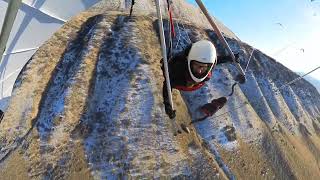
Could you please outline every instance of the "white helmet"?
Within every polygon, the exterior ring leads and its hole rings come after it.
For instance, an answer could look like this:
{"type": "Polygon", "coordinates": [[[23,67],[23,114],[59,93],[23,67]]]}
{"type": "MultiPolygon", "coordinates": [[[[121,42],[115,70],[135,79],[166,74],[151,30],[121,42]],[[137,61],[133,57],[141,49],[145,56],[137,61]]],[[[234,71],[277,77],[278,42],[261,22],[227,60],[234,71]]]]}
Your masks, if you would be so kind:
{"type": "Polygon", "coordinates": [[[188,57],[188,68],[192,79],[196,82],[201,82],[207,77],[209,73],[212,69],[215,64],[216,64],[216,60],[217,58],[215,46],[210,41],[206,40],[202,40],[193,44],[189,52],[188,57]],[[206,64],[210,64],[210,65],[206,73],[198,77],[192,72],[192,68],[191,67],[192,61],[194,61],[206,64]]]}

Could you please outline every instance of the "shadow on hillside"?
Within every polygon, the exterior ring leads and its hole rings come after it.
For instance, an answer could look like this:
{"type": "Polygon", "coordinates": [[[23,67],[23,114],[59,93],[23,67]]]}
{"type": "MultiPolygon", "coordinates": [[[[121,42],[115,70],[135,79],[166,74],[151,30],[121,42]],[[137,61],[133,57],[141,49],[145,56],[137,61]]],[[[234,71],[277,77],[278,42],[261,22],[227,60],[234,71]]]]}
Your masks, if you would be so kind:
{"type": "MultiPolygon", "coordinates": [[[[35,126],[38,130],[40,141],[40,154],[44,156],[44,154],[50,152],[55,148],[48,145],[48,141],[53,130],[54,124],[59,120],[59,116],[63,112],[64,100],[68,87],[73,79],[80,68],[81,61],[83,61],[86,54],[86,49],[88,49],[88,43],[86,39],[91,38],[92,34],[91,30],[95,28],[95,24],[103,18],[100,16],[96,16],[91,18],[90,18],[82,25],[80,30],[77,33],[77,35],[74,40],[69,43],[66,48],[54,70],[50,76],[50,80],[46,86],[41,98],[38,108],[38,113],[36,117],[31,120],[31,127],[26,133],[22,133],[23,137],[16,137],[15,141],[16,145],[10,152],[6,157],[8,157],[15,149],[19,147],[24,140],[32,131],[35,126]]],[[[23,128],[25,122],[25,118],[21,118],[20,124],[23,128]]],[[[15,131],[19,131],[19,128],[15,128],[15,131]]],[[[6,159],[1,159],[2,161],[6,159]]]]}
{"type": "Polygon", "coordinates": [[[320,164],[320,149],[315,145],[313,141],[313,140],[309,137],[313,135],[308,131],[308,130],[306,126],[305,126],[301,123],[299,123],[299,130],[303,137],[304,141],[304,142],[306,146],[312,154],[316,160],[319,166],[320,164]]]}
{"type": "Polygon", "coordinates": [[[316,120],[312,120],[312,124],[314,129],[315,129],[316,134],[320,137],[320,128],[318,124],[317,126],[316,120]]]}
{"type": "Polygon", "coordinates": [[[263,136],[262,143],[263,151],[265,155],[266,155],[273,166],[271,167],[275,170],[274,171],[280,179],[297,179],[291,169],[281,149],[277,143],[275,139],[272,135],[268,134],[267,134],[263,136]]]}
{"type": "MultiPolygon", "coordinates": [[[[33,121],[38,130],[40,141],[40,150],[41,158],[45,158],[46,155],[54,150],[54,147],[48,143],[54,131],[56,126],[60,123],[61,119],[61,115],[64,113],[65,99],[68,93],[68,89],[71,85],[74,78],[80,69],[80,66],[85,58],[86,54],[89,49],[89,44],[88,40],[93,38],[93,33],[96,28],[97,23],[101,21],[103,17],[100,15],[89,18],[82,26],[80,30],[77,33],[75,39],[69,42],[67,47],[51,76],[51,78],[46,88],[45,93],[42,97],[41,102],[39,106],[39,111],[37,117],[33,121]]],[[[47,164],[46,171],[47,172],[43,175],[48,178],[52,178],[53,172],[56,168],[49,164],[47,164]]],[[[46,159],[43,159],[42,162],[46,163],[46,159]]]]}
{"type": "Polygon", "coordinates": [[[66,98],[68,89],[72,83],[73,79],[80,69],[80,65],[85,58],[87,52],[89,48],[88,39],[91,39],[93,35],[93,31],[96,27],[96,24],[102,20],[102,16],[95,16],[88,19],[82,26],[80,30],[79,30],[75,39],[69,43],[58,64],[55,69],[47,86],[45,93],[42,97],[37,118],[34,120],[37,124],[37,128],[40,134],[41,141],[47,141],[53,129],[54,124],[57,119],[54,119],[64,112],[64,99],[66,98]]]}
{"type": "Polygon", "coordinates": [[[112,25],[110,34],[106,35],[100,48],[98,59],[93,76],[90,81],[90,90],[80,122],[74,129],[71,137],[83,140],[83,147],[92,172],[97,172],[101,178],[107,178],[116,177],[125,178],[129,173],[129,167],[133,157],[134,150],[130,149],[130,157],[129,154],[129,143],[135,144],[141,141],[136,136],[143,137],[143,129],[149,127],[152,119],[151,115],[154,102],[153,95],[146,79],[140,76],[146,76],[139,67],[144,60],[132,41],[134,36],[130,25],[135,22],[135,18],[131,19],[126,16],[118,16],[112,25]],[[137,92],[128,91],[132,88],[136,89],[137,92]],[[131,84],[134,80],[135,84],[131,84]]]}

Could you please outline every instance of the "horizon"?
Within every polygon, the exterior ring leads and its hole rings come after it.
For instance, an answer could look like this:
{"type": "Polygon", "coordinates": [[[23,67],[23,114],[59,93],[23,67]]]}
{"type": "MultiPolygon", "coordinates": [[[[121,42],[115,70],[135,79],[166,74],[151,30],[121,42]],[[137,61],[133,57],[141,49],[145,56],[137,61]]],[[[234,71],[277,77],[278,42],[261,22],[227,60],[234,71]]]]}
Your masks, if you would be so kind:
{"type": "MultiPolygon", "coordinates": [[[[317,60],[317,56],[320,51],[320,46],[317,45],[320,40],[320,1],[298,0],[288,0],[278,1],[274,0],[259,2],[246,1],[236,2],[230,0],[224,1],[216,1],[202,0],[211,15],[217,18],[233,32],[244,42],[260,50],[295,72],[301,72],[306,73],[320,66],[319,60],[317,60]]],[[[320,81],[320,68],[318,70],[308,75],[320,81]]],[[[187,0],[188,2],[197,6],[195,0],[187,0]]]]}

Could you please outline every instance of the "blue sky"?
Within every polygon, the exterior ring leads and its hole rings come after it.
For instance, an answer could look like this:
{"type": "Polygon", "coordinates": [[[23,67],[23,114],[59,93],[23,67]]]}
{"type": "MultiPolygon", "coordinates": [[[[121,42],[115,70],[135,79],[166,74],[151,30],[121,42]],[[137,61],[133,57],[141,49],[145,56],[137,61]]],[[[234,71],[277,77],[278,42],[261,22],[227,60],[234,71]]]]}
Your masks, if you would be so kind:
{"type": "MultiPolygon", "coordinates": [[[[295,71],[304,72],[308,72],[316,67],[320,66],[320,60],[319,56],[320,52],[320,0],[314,0],[312,3],[311,0],[225,0],[202,0],[211,14],[216,17],[228,27],[243,41],[259,49],[291,69],[295,71]]],[[[320,80],[320,70],[319,70],[310,75],[320,80]]],[[[195,0],[187,0],[195,5],[195,0]]]]}

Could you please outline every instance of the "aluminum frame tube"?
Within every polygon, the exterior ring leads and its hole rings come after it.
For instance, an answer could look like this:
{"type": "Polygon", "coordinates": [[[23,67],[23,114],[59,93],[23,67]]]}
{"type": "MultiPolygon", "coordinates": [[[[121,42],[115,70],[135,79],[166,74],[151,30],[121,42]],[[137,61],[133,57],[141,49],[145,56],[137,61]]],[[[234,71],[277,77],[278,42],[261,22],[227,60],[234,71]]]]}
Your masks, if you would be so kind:
{"type": "Polygon", "coordinates": [[[19,9],[21,5],[22,1],[23,0],[10,0],[7,8],[5,17],[2,28],[0,36],[0,56],[1,54],[0,64],[2,61],[3,55],[6,49],[6,45],[8,41],[13,25],[19,9]]]}
{"type": "Polygon", "coordinates": [[[245,76],[245,74],[240,64],[235,61],[236,60],[234,55],[230,47],[225,39],[222,34],[215,22],[213,20],[208,11],[204,5],[201,0],[196,0],[196,1],[202,12],[203,12],[210,24],[213,28],[217,34],[219,39],[228,51],[232,58],[236,66],[236,67],[240,73],[244,76],[245,76]]]}
{"type": "Polygon", "coordinates": [[[162,16],[160,4],[160,0],[155,0],[157,12],[158,20],[159,29],[160,39],[162,53],[164,66],[165,74],[166,84],[168,93],[169,101],[170,104],[172,109],[174,109],[173,106],[172,95],[171,91],[171,87],[169,75],[168,66],[167,56],[166,45],[165,37],[164,33],[163,24],[162,16]]]}

